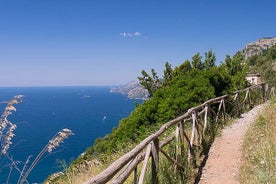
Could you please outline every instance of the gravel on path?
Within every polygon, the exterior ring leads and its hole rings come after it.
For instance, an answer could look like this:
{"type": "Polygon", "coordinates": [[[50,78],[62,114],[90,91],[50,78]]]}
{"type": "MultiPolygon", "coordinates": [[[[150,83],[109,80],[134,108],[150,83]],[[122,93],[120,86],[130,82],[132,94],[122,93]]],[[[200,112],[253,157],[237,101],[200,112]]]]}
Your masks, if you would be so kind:
{"type": "Polygon", "coordinates": [[[238,184],[239,168],[241,163],[242,155],[242,146],[245,135],[250,125],[255,121],[259,114],[265,107],[268,104],[266,103],[255,107],[250,111],[241,115],[241,118],[237,119],[235,123],[230,126],[225,128],[222,132],[221,136],[215,139],[215,140],[211,147],[209,154],[208,159],[204,168],[203,169],[201,179],[199,183],[200,184],[238,184]]]}

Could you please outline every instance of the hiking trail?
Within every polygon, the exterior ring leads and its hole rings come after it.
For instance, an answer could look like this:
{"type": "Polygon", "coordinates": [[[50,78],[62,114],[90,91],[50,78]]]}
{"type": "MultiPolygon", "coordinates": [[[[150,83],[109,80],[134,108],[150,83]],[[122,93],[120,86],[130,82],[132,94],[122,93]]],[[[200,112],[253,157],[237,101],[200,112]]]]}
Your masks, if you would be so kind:
{"type": "Polygon", "coordinates": [[[225,128],[222,132],[221,136],[216,138],[210,149],[209,155],[205,166],[203,169],[201,179],[198,184],[239,184],[239,169],[241,164],[242,154],[242,146],[245,135],[250,125],[255,121],[258,116],[264,109],[268,103],[266,103],[257,106],[250,111],[245,113],[241,115],[241,118],[237,119],[233,124],[225,128]]]}

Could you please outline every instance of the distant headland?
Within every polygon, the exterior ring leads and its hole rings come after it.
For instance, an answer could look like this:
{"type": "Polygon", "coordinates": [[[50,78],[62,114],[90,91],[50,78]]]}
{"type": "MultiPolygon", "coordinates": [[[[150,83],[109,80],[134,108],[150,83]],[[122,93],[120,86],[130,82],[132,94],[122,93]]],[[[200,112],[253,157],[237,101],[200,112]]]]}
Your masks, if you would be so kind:
{"type": "Polygon", "coordinates": [[[128,96],[128,98],[133,99],[141,99],[145,100],[148,99],[149,94],[148,91],[141,86],[138,81],[132,81],[128,83],[127,84],[113,87],[110,90],[111,93],[120,93],[128,96]]]}

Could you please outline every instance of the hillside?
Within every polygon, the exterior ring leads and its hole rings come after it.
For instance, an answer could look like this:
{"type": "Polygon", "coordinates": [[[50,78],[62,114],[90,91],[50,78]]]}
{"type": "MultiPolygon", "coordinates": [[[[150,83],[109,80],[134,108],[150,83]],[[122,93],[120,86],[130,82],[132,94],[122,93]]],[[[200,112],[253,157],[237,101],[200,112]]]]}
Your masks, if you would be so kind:
{"type": "Polygon", "coordinates": [[[261,55],[256,55],[252,56],[246,60],[246,63],[248,67],[247,71],[249,72],[247,73],[259,73],[261,76],[262,80],[274,85],[276,84],[276,45],[274,45],[267,50],[261,55]]]}
{"type": "MultiPolygon", "coordinates": [[[[168,62],[165,65],[163,76],[159,77],[153,68],[150,74],[142,70],[142,76],[138,77],[139,81],[150,93],[150,98],[139,105],[137,104],[136,109],[126,118],[120,121],[118,127],[113,129],[111,134],[106,135],[105,137],[96,139],[93,145],[86,150],[85,153],[72,163],[68,171],[74,172],[74,177],[78,178],[89,173],[90,176],[99,172],[100,170],[122,154],[132,149],[135,145],[160,127],[164,123],[179,116],[186,112],[189,108],[202,103],[208,99],[227,94],[237,89],[243,89],[248,84],[245,82],[246,68],[242,65],[243,57],[239,54],[232,57],[227,57],[224,63],[220,66],[215,66],[216,57],[214,52],[211,50],[206,52],[204,58],[197,52],[190,60],[186,60],[181,64],[173,69],[168,62]]],[[[121,88],[121,92],[125,93],[129,90],[122,90],[126,88],[121,88]]],[[[189,178],[190,173],[186,173],[185,178],[189,178]]],[[[64,177],[62,180],[66,180],[64,177]]]]}
{"type": "MultiPolygon", "coordinates": [[[[167,62],[165,65],[164,74],[161,81],[153,69],[150,74],[142,70],[142,75],[139,79],[144,88],[150,91],[150,98],[142,104],[137,106],[135,110],[126,118],[121,120],[117,128],[113,129],[112,133],[96,140],[93,145],[87,149],[83,155],[73,162],[63,177],[60,177],[61,181],[66,181],[67,173],[75,173],[70,176],[78,179],[81,177],[88,178],[100,172],[100,170],[122,154],[130,150],[137,143],[149,135],[164,123],[182,114],[188,109],[205,101],[208,99],[230,93],[236,90],[245,88],[248,84],[245,80],[246,73],[248,72],[248,65],[252,66],[254,62],[250,60],[248,64],[244,66],[245,61],[243,56],[240,51],[232,57],[227,56],[224,62],[219,66],[215,66],[215,54],[211,51],[207,51],[204,58],[198,53],[193,56],[190,60],[186,60],[180,65],[174,68],[167,62]]],[[[274,46],[262,55],[255,57],[256,62],[261,58],[272,58],[271,63],[275,62],[276,50],[274,46]]],[[[128,90],[122,89],[113,91],[127,93],[128,90]]],[[[190,178],[192,173],[186,173],[185,178],[190,178]]]]}
{"type": "Polygon", "coordinates": [[[147,99],[149,95],[147,90],[143,88],[144,87],[140,85],[139,82],[135,81],[132,81],[128,83],[127,84],[114,87],[111,88],[110,92],[115,93],[120,93],[128,96],[128,98],[133,99],[147,99]]]}
{"type": "Polygon", "coordinates": [[[242,50],[242,54],[244,55],[245,59],[247,59],[255,55],[260,55],[270,48],[276,44],[276,37],[272,37],[268,38],[262,38],[258,40],[253,42],[246,45],[245,49],[242,50]]]}

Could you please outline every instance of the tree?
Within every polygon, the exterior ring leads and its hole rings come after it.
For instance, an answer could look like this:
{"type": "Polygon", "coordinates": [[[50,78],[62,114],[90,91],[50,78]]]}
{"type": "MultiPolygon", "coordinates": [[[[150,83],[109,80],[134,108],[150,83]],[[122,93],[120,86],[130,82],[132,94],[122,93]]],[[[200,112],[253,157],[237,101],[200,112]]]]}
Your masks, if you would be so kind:
{"type": "Polygon", "coordinates": [[[192,57],[192,68],[202,70],[203,69],[202,56],[198,53],[196,54],[192,57]]]}
{"type": "Polygon", "coordinates": [[[150,75],[144,70],[142,70],[141,75],[142,73],[142,77],[138,77],[139,83],[146,89],[147,89],[149,93],[149,97],[151,97],[155,91],[159,88],[160,88],[161,84],[160,80],[155,70],[153,68],[151,71],[151,75],[150,75]]]}
{"type": "Polygon", "coordinates": [[[247,71],[247,66],[244,61],[244,58],[240,52],[238,52],[232,58],[228,55],[227,55],[224,63],[221,67],[225,68],[224,69],[231,78],[232,88],[233,89],[235,90],[244,88],[247,84],[245,79],[247,71]]]}
{"type": "Polygon", "coordinates": [[[226,57],[225,62],[225,66],[227,71],[231,76],[235,76],[236,74],[244,69],[243,60],[243,56],[239,53],[237,53],[237,54],[232,57],[234,58],[231,58],[228,54],[226,57]]]}
{"type": "Polygon", "coordinates": [[[173,70],[171,66],[172,65],[168,63],[170,62],[166,62],[165,64],[164,77],[163,75],[164,79],[163,85],[165,86],[171,84],[171,83],[173,76],[173,70]]]}
{"type": "Polygon", "coordinates": [[[161,83],[158,74],[157,76],[157,72],[153,69],[151,69],[152,76],[153,80],[153,91],[155,91],[159,88],[161,87],[161,83]]]}
{"type": "Polygon", "coordinates": [[[205,60],[203,64],[203,65],[205,69],[209,69],[215,66],[216,57],[215,53],[211,50],[209,50],[209,51],[205,53],[205,60]]]}
{"type": "Polygon", "coordinates": [[[173,78],[180,77],[182,77],[186,75],[190,72],[192,68],[191,64],[189,60],[184,61],[180,66],[179,66],[174,69],[173,74],[173,78]]]}

